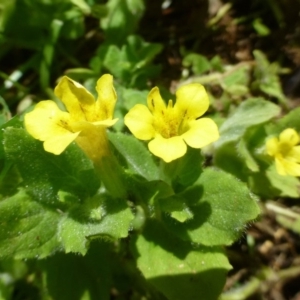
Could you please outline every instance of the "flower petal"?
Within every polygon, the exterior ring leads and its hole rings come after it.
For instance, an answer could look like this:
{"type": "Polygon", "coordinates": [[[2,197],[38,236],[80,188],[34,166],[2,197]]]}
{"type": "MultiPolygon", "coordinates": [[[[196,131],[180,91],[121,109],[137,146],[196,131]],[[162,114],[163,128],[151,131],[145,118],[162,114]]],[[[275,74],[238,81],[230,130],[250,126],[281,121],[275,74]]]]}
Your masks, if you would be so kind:
{"type": "Polygon", "coordinates": [[[198,118],[206,112],[209,106],[209,98],[204,88],[201,84],[195,83],[191,84],[188,84],[181,87],[176,91],[176,103],[174,107],[182,116],[190,120],[198,118]]]}
{"type": "Polygon", "coordinates": [[[61,111],[58,107],[55,102],[48,100],[46,101],[41,101],[35,106],[34,110],[26,114],[24,118],[24,122],[26,129],[34,138],[39,140],[44,141],[50,137],[58,135],[63,135],[71,133],[69,128],[70,124],[70,117],[69,113],[61,111]]]}
{"type": "Polygon", "coordinates": [[[194,148],[201,148],[219,139],[219,133],[218,128],[216,124],[212,119],[206,118],[202,118],[200,119],[195,121],[191,121],[189,130],[180,136],[185,140],[185,141],[188,145],[194,148]]]}
{"type": "Polygon", "coordinates": [[[163,138],[161,135],[157,135],[153,140],[149,142],[148,147],[151,152],[155,155],[163,159],[167,163],[172,161],[183,156],[186,152],[187,151],[187,147],[185,143],[182,138],[178,136],[169,138],[167,139],[163,138]]]}
{"type": "Polygon", "coordinates": [[[275,156],[279,151],[279,142],[277,137],[275,137],[268,139],[266,142],[266,148],[267,154],[271,156],[275,156]]]}
{"type": "Polygon", "coordinates": [[[95,126],[99,126],[110,127],[116,124],[116,122],[120,119],[116,118],[114,119],[109,119],[101,121],[94,122],[90,123],[93,124],[95,126]]]}
{"type": "Polygon", "coordinates": [[[276,158],[275,160],[276,168],[277,172],[281,175],[287,175],[296,176],[300,176],[300,164],[290,161],[283,159],[276,158]]]}
{"type": "Polygon", "coordinates": [[[291,148],[299,143],[299,136],[297,132],[293,129],[291,128],[287,128],[282,132],[280,133],[279,138],[280,143],[283,143],[289,145],[291,148]]]}
{"type": "Polygon", "coordinates": [[[300,146],[294,146],[291,150],[286,157],[286,159],[300,163],[300,146]]]}
{"type": "Polygon", "coordinates": [[[70,114],[73,120],[76,121],[85,120],[90,121],[94,121],[95,104],[95,100],[92,94],[85,89],[82,85],[75,81],[74,81],[66,76],[64,76],[59,82],[54,91],[56,96],[63,102],[70,114]]]}
{"type": "Polygon", "coordinates": [[[149,110],[150,110],[155,117],[158,115],[162,115],[166,109],[166,105],[160,94],[158,87],[154,87],[149,93],[147,98],[147,102],[149,110]]]}
{"type": "Polygon", "coordinates": [[[126,114],[124,118],[124,122],[125,124],[136,138],[143,140],[148,140],[154,137],[155,135],[155,130],[153,126],[153,117],[149,110],[145,105],[137,104],[126,114]]]}
{"type": "Polygon", "coordinates": [[[70,132],[65,134],[52,136],[47,139],[44,143],[44,147],[45,151],[58,155],[62,153],[70,143],[74,141],[78,136],[80,133],[81,132],[72,133],[70,132]]]}
{"type": "Polygon", "coordinates": [[[98,98],[96,102],[96,110],[97,116],[95,120],[107,120],[107,119],[111,120],[113,117],[115,106],[117,99],[116,91],[115,90],[113,84],[113,78],[110,74],[106,74],[102,76],[101,76],[99,80],[97,82],[96,89],[98,93],[98,98]]]}
{"type": "Polygon", "coordinates": [[[106,132],[106,128],[104,126],[100,127],[97,127],[91,124],[92,123],[85,122],[85,128],[81,132],[76,141],[78,145],[86,154],[89,158],[95,162],[100,159],[104,156],[109,156],[110,154],[109,145],[106,132]]]}
{"type": "Polygon", "coordinates": [[[283,157],[275,157],[275,163],[276,169],[278,173],[278,174],[283,176],[287,175],[285,168],[284,161],[282,158],[283,157]]]}

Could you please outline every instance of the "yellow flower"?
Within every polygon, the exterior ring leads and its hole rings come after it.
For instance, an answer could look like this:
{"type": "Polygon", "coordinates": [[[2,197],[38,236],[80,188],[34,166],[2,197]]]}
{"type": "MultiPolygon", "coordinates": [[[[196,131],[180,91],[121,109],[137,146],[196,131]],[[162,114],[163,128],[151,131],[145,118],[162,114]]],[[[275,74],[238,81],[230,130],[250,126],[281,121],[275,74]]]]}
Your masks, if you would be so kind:
{"type": "Polygon", "coordinates": [[[176,102],[173,107],[173,100],[169,100],[168,105],[166,105],[161,96],[158,88],[154,87],[150,92],[147,99],[148,109],[145,105],[139,104],[135,105],[128,113],[125,117],[125,123],[136,138],[143,140],[151,140],[148,145],[149,150],[155,155],[161,158],[166,162],[170,162],[183,156],[187,150],[187,145],[193,148],[201,148],[215,141],[219,138],[219,134],[218,129],[214,121],[208,118],[197,119],[206,112],[209,106],[209,98],[203,86],[199,84],[189,84],[179,88],[176,92],[176,102]]]}
{"type": "Polygon", "coordinates": [[[266,150],[269,155],[275,158],[275,164],[278,174],[283,175],[300,176],[300,145],[299,145],[300,138],[298,134],[295,130],[291,128],[287,128],[282,132],[280,133],[279,138],[275,137],[268,139],[266,143],[266,150]]]}
{"type": "Polygon", "coordinates": [[[27,130],[34,138],[44,142],[44,149],[47,151],[57,155],[63,152],[69,144],[75,140],[91,159],[96,159],[100,155],[108,151],[108,147],[105,128],[114,125],[118,119],[113,119],[113,114],[116,101],[116,93],[113,86],[113,79],[111,75],[105,74],[97,81],[96,89],[98,93],[98,98],[95,102],[93,95],[89,92],[80,84],[65,76],[60,81],[54,90],[55,94],[63,103],[67,111],[60,110],[56,103],[50,100],[42,101],[35,106],[34,110],[25,115],[25,126],[27,130]]]}

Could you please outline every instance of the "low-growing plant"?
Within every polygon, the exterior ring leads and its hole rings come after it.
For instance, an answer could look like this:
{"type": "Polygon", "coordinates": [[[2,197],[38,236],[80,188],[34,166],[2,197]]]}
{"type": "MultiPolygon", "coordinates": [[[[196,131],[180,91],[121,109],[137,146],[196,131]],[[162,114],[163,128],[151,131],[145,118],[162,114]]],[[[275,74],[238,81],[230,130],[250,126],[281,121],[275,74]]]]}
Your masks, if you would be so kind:
{"type": "MultiPolygon", "coordinates": [[[[116,263],[111,261],[117,259],[130,281],[137,277],[141,294],[150,293],[151,297],[174,299],[195,299],[200,295],[206,299],[215,299],[221,291],[230,265],[222,247],[232,244],[243,232],[248,222],[257,218],[259,211],[256,198],[249,190],[246,184],[220,169],[204,164],[205,158],[199,149],[219,139],[219,131],[214,121],[209,118],[199,118],[208,110],[209,100],[203,85],[197,84],[184,85],[177,90],[175,104],[170,100],[167,105],[160,95],[158,88],[154,88],[148,93],[147,106],[140,103],[131,108],[125,117],[125,123],[134,136],[127,133],[110,131],[107,135],[106,128],[114,125],[118,120],[113,117],[117,96],[113,86],[112,76],[107,74],[99,79],[96,87],[98,94],[97,101],[82,85],[65,76],[59,82],[55,89],[55,95],[63,102],[58,104],[50,100],[40,102],[22,117],[16,117],[3,125],[1,133],[3,140],[1,155],[4,162],[1,181],[11,181],[11,186],[2,189],[3,199],[0,203],[1,222],[0,239],[1,258],[20,259],[43,259],[37,266],[45,276],[46,284],[50,296],[59,294],[60,287],[50,283],[60,272],[60,268],[68,266],[65,277],[77,272],[79,262],[89,269],[94,260],[100,267],[91,266],[95,273],[90,280],[75,288],[95,298],[105,299],[112,288],[119,289],[113,280],[116,270],[116,263]],[[148,147],[134,137],[143,140],[150,140],[148,147]],[[96,286],[99,275],[101,289],[90,286],[96,286]],[[54,269],[52,261],[61,261],[54,269]],[[82,255],[73,257],[71,253],[82,255]]],[[[66,289],[59,297],[70,298],[76,292],[66,289]]]]}

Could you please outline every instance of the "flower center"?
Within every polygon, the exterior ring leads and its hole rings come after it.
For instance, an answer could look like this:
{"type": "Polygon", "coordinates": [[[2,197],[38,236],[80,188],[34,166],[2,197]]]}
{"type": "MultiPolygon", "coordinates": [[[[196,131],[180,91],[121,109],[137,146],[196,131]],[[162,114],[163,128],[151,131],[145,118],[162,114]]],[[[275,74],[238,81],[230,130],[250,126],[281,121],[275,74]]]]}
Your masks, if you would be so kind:
{"type": "Polygon", "coordinates": [[[166,138],[167,139],[175,136],[179,136],[188,130],[188,125],[186,121],[185,114],[183,114],[177,111],[173,106],[171,101],[170,101],[168,106],[166,109],[162,110],[159,112],[155,112],[154,119],[154,123],[153,125],[156,131],[162,135],[162,137],[166,138]]]}
{"type": "Polygon", "coordinates": [[[283,157],[288,156],[289,153],[292,149],[292,145],[288,143],[280,143],[279,146],[279,151],[282,155],[283,157]]]}

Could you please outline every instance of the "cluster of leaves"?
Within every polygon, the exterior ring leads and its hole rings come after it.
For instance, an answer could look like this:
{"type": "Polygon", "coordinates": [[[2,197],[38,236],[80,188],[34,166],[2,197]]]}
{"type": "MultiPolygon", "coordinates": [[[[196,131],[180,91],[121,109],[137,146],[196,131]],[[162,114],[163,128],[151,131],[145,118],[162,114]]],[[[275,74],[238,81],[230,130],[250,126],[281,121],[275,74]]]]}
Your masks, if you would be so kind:
{"type": "Polygon", "coordinates": [[[233,243],[243,234],[248,222],[256,219],[259,214],[258,198],[278,196],[299,197],[299,182],[295,177],[278,175],[271,159],[264,152],[265,139],[271,135],[277,135],[285,128],[292,127],[300,131],[297,109],[273,123],[287,103],[280,86],[278,74],[283,70],[275,63],[270,63],[262,52],[257,50],[253,53],[254,61],[226,67],[217,55],[210,60],[195,52],[184,56],[182,63],[184,77],[180,83],[197,82],[206,85],[211,97],[215,120],[220,124],[220,140],[202,152],[191,148],[183,158],[166,164],[153,157],[144,143],[127,134],[122,120],[125,113],[136,103],[145,103],[150,80],[160,75],[161,67],[153,62],[164,47],[160,44],[147,42],[135,31],[146,8],[142,0],[110,0],[101,5],[92,0],[52,1],[0,1],[2,12],[0,19],[0,58],[4,58],[16,46],[29,49],[32,56],[8,74],[0,69],[0,75],[5,81],[0,91],[7,99],[1,98],[0,131],[0,299],[12,299],[23,293],[23,298],[68,299],[139,299],[199,299],[216,299],[222,290],[230,264],[223,247],[233,243]],[[29,71],[38,74],[40,90],[54,100],[51,82],[63,73],[81,82],[92,92],[99,76],[107,71],[114,76],[118,99],[115,115],[121,119],[108,137],[114,154],[122,168],[122,175],[128,195],[122,199],[113,197],[102,184],[95,171],[93,164],[75,144],[70,145],[64,153],[58,156],[45,152],[41,142],[33,139],[25,130],[23,124],[24,109],[19,107],[22,113],[11,119],[10,108],[38,87],[22,85],[29,71]],[[85,51],[86,19],[99,22],[100,42],[81,62],[78,58],[85,51]],[[275,98],[280,105],[252,95],[253,93],[275,98]],[[13,86],[17,95],[12,101],[9,92],[13,86]],[[218,97],[213,93],[217,86],[223,92],[218,97]],[[212,158],[209,164],[206,156],[212,158]]]}

